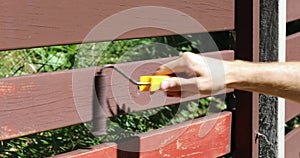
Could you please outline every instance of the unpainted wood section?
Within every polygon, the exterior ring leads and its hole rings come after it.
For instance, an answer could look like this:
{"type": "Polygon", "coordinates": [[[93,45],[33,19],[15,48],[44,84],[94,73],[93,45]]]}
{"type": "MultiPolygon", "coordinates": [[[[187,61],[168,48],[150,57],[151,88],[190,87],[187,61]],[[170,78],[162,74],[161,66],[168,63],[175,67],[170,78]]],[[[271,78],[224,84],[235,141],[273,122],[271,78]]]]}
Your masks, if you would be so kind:
{"type": "Polygon", "coordinates": [[[80,150],[56,156],[59,157],[69,157],[78,158],[97,157],[106,153],[109,148],[113,153],[104,157],[109,158],[122,158],[128,156],[132,158],[137,158],[141,157],[145,158],[162,157],[182,157],[197,158],[201,157],[210,158],[222,156],[230,152],[231,130],[231,112],[220,112],[222,113],[215,114],[201,118],[175,125],[169,126],[156,130],[140,134],[128,139],[122,140],[113,145],[109,146],[101,145],[93,147],[89,150],[80,150]],[[134,156],[130,156],[131,151],[135,152],[134,156]],[[117,156],[114,155],[118,149],[117,156]],[[105,148],[105,150],[101,150],[101,148],[105,148]],[[130,151],[126,149],[133,149],[130,151]]]}
{"type": "Polygon", "coordinates": [[[18,48],[79,43],[91,41],[97,41],[146,37],[179,34],[194,33],[208,31],[232,30],[234,25],[234,0],[203,0],[199,1],[189,0],[181,0],[177,1],[169,0],[162,1],[156,0],[148,1],[150,0],[116,0],[112,1],[84,0],[42,0],[26,0],[22,1],[12,0],[0,0],[0,50],[13,49],[18,48]],[[88,33],[99,23],[101,23],[101,34],[94,34],[90,39],[85,39],[88,33]],[[139,10],[143,12],[136,12],[131,8],[144,6],[158,6],[151,11],[146,11],[146,8],[139,10]],[[204,26],[205,30],[196,25],[191,25],[189,16],[204,26]],[[110,16],[128,9],[132,10],[114,19],[110,16]],[[173,12],[165,12],[158,9],[158,7],[171,8],[173,12]],[[116,20],[111,23],[104,23],[104,20],[116,20]],[[122,34],[116,37],[112,36],[121,31],[122,34]],[[150,27],[160,26],[158,30],[150,27]],[[138,29],[139,27],[144,28],[135,31],[130,30],[134,29],[138,29]],[[175,33],[171,28],[177,28],[175,33]],[[130,31],[129,33],[123,34],[124,32],[130,31]]]}
{"type": "MultiPolygon", "coordinates": [[[[93,94],[94,81],[94,75],[101,67],[94,67],[83,69],[77,69],[70,71],[64,71],[49,73],[45,73],[27,76],[6,78],[0,79],[0,140],[3,140],[20,136],[39,132],[84,122],[91,120],[92,108],[93,103],[96,99],[93,94]]],[[[122,113],[126,113],[148,109],[152,108],[186,101],[196,99],[201,97],[205,97],[208,95],[197,95],[182,99],[166,97],[162,92],[151,94],[147,92],[142,93],[138,92],[137,86],[134,85],[114,71],[108,70],[103,72],[108,76],[106,89],[108,106],[104,108],[108,117],[122,113]]],[[[160,64],[176,59],[174,58],[166,58],[147,60],[121,64],[117,65],[138,81],[139,76],[153,74],[160,64]]],[[[223,51],[219,52],[204,53],[203,55],[218,58],[222,58],[226,60],[233,60],[233,51],[223,51]]],[[[219,93],[226,93],[224,91],[219,93]]]]}
{"type": "Polygon", "coordinates": [[[286,60],[289,61],[300,61],[300,52],[299,54],[300,46],[300,32],[287,36],[286,43],[286,60]]]}
{"type": "Polygon", "coordinates": [[[299,145],[300,139],[300,127],[297,127],[297,128],[288,133],[285,137],[285,157],[288,158],[294,158],[299,157],[300,151],[299,145]]]}
{"type": "Polygon", "coordinates": [[[300,114],[300,104],[292,101],[286,100],[285,113],[285,122],[287,122],[293,118],[300,114]]]}
{"type": "Polygon", "coordinates": [[[287,22],[290,22],[295,20],[300,19],[300,12],[299,7],[300,9],[300,1],[298,0],[289,0],[285,1],[287,2],[287,11],[286,9],[287,15],[287,22]]]}

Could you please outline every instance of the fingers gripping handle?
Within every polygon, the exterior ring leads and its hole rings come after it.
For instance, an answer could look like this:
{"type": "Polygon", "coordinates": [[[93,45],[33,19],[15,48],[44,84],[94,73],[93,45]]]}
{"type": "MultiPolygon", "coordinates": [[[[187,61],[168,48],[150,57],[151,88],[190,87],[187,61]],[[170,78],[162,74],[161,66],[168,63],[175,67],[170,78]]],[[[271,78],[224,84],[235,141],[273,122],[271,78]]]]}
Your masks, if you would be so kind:
{"type": "Polygon", "coordinates": [[[160,90],[160,86],[162,81],[166,79],[170,78],[170,76],[140,76],[140,82],[147,82],[151,84],[145,85],[140,85],[139,87],[139,91],[144,92],[142,91],[147,91],[154,92],[160,90]]]}

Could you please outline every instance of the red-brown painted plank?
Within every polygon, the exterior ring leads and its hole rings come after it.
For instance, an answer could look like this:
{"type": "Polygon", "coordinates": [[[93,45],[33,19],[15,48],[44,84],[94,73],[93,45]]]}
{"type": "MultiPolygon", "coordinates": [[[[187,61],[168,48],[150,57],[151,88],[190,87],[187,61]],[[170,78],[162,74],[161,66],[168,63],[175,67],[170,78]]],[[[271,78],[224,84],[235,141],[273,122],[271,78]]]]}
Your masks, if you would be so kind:
{"type": "Polygon", "coordinates": [[[96,146],[89,150],[80,150],[56,156],[57,157],[69,157],[78,158],[97,157],[107,152],[108,148],[113,153],[105,158],[120,158],[128,156],[129,153],[123,150],[131,147],[132,151],[140,151],[129,157],[134,158],[142,158],[165,157],[175,157],[204,158],[213,158],[224,155],[230,152],[231,130],[231,112],[222,112],[217,114],[216,114],[175,125],[170,126],[160,129],[136,135],[131,139],[120,141],[113,145],[109,146],[102,145],[96,146]],[[117,156],[115,154],[118,148],[119,150],[117,156]],[[105,151],[101,149],[105,147],[105,151]],[[133,148],[130,146],[136,146],[133,148]]]}
{"type": "Polygon", "coordinates": [[[77,157],[84,158],[117,158],[117,144],[115,143],[104,143],[99,145],[91,147],[88,149],[84,149],[78,150],[63,154],[57,155],[59,156],[55,156],[52,158],[73,158],[77,157]]]}
{"type": "Polygon", "coordinates": [[[300,61],[300,51],[299,53],[300,47],[300,32],[287,36],[286,43],[286,60],[289,61],[300,61]]]}
{"type": "Polygon", "coordinates": [[[290,22],[294,20],[300,19],[300,12],[299,7],[300,9],[300,4],[299,0],[287,0],[287,22],[290,22]]]}
{"type": "Polygon", "coordinates": [[[286,122],[290,120],[296,116],[300,114],[300,104],[292,101],[286,100],[285,113],[285,122],[286,122]]]}
{"type": "MultiPolygon", "coordinates": [[[[7,139],[66,126],[84,122],[91,120],[91,116],[93,99],[93,80],[95,72],[100,69],[95,67],[94,68],[78,69],[70,71],[64,71],[49,73],[45,73],[27,76],[6,78],[0,79],[0,140],[7,139]]],[[[105,71],[108,77],[107,84],[107,98],[111,111],[116,115],[118,107],[126,113],[130,112],[143,110],[190,100],[206,96],[204,95],[189,97],[182,99],[166,97],[162,92],[151,94],[147,92],[139,93],[137,87],[121,76],[114,71],[110,74],[111,71],[105,71]]],[[[168,61],[175,59],[176,57],[171,58],[167,58],[155,59],[121,64],[118,66],[137,80],[142,75],[149,75],[155,71],[159,65],[168,61]]],[[[204,53],[205,56],[217,57],[220,55],[226,60],[233,60],[233,51],[223,51],[219,52],[204,53]]],[[[107,117],[112,116],[108,107],[106,110],[107,117]]],[[[227,92],[232,91],[227,89],[227,92]]]]}
{"type": "Polygon", "coordinates": [[[300,141],[300,127],[298,127],[296,128],[290,132],[285,136],[285,157],[288,158],[294,158],[299,157],[300,151],[299,143],[300,141]]]}
{"type": "MultiPolygon", "coordinates": [[[[300,33],[294,33],[296,34],[289,35],[286,40],[286,60],[289,61],[300,61],[300,52],[299,54],[300,47],[299,42],[300,44],[300,33]]],[[[286,101],[285,119],[286,123],[288,121],[299,114],[300,114],[300,108],[299,104],[291,101],[286,101]]]]}
{"type": "Polygon", "coordinates": [[[26,0],[22,1],[14,0],[0,0],[0,50],[10,49],[51,45],[57,45],[75,43],[81,43],[86,36],[91,30],[94,27],[105,19],[121,11],[135,7],[150,6],[155,6],[169,8],[182,12],[168,14],[155,10],[147,14],[146,11],[141,13],[126,13],[129,17],[122,17],[112,24],[108,24],[102,27],[104,31],[102,34],[96,35],[88,41],[97,41],[110,40],[114,39],[110,35],[118,30],[128,26],[132,29],[131,25],[145,25],[141,28],[134,31],[126,30],[127,33],[115,38],[122,39],[135,38],[179,34],[193,33],[206,31],[192,25],[188,22],[188,16],[193,18],[204,26],[207,31],[233,30],[234,26],[234,0],[203,0],[199,1],[189,0],[181,0],[177,1],[169,0],[162,1],[158,0],[116,0],[112,1],[108,0],[103,1],[93,0],[85,1],[87,0],[42,0],[26,0]],[[166,31],[165,28],[157,29],[150,28],[154,26],[167,26],[181,28],[174,33],[173,30],[166,31]]]}

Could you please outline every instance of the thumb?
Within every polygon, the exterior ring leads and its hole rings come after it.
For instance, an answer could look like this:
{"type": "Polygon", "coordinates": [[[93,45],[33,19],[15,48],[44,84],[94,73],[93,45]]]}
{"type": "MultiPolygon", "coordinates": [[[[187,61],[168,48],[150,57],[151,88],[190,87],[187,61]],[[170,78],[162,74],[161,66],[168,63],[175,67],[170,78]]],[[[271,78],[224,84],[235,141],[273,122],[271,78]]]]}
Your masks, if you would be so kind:
{"type": "Polygon", "coordinates": [[[197,79],[195,78],[191,78],[187,79],[178,77],[174,77],[167,79],[163,80],[160,86],[161,90],[172,92],[180,91],[181,92],[188,92],[199,93],[199,92],[197,88],[197,79]]]}

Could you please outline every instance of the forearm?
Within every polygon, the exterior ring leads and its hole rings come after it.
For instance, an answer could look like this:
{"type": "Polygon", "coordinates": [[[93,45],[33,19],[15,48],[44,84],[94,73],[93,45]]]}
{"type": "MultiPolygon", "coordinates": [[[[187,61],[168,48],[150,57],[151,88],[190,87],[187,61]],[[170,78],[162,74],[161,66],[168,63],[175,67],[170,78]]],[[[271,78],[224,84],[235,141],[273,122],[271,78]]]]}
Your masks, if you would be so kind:
{"type": "Polygon", "coordinates": [[[225,62],[225,73],[226,85],[228,88],[241,89],[239,90],[253,91],[272,95],[282,97],[296,101],[300,103],[300,62],[275,63],[254,63],[239,61],[232,62],[225,62]]]}

